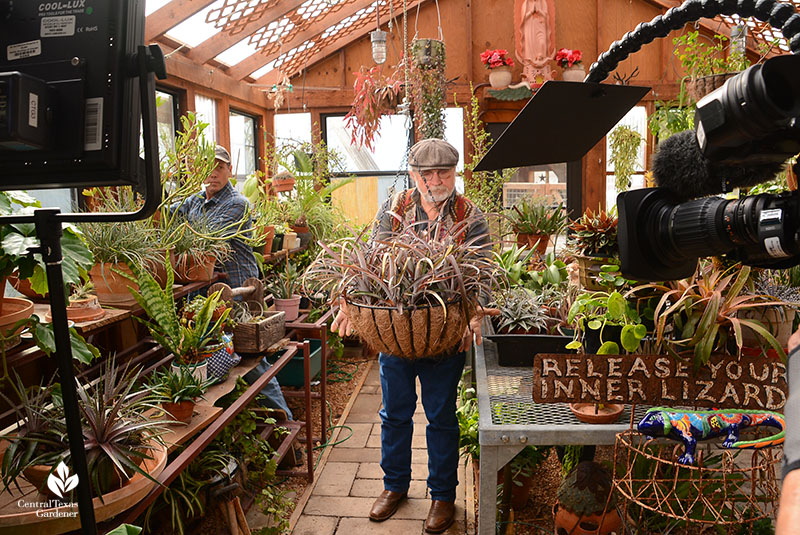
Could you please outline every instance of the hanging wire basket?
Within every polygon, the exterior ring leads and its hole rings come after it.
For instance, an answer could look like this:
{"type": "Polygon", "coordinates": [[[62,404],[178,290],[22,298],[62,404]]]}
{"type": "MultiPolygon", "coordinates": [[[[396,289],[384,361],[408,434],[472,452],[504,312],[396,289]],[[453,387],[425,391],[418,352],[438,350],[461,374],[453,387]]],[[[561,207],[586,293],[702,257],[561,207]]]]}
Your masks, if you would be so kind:
{"type": "Polygon", "coordinates": [[[622,502],[624,533],[636,535],[648,533],[696,533],[703,529],[715,529],[715,533],[732,535],[755,533],[757,523],[770,522],[776,512],[780,489],[776,474],[783,451],[775,446],[758,449],[713,449],[711,442],[698,449],[695,465],[683,465],[676,462],[683,449],[683,445],[670,440],[652,440],[632,429],[617,435],[614,465],[614,485],[622,502]]]}

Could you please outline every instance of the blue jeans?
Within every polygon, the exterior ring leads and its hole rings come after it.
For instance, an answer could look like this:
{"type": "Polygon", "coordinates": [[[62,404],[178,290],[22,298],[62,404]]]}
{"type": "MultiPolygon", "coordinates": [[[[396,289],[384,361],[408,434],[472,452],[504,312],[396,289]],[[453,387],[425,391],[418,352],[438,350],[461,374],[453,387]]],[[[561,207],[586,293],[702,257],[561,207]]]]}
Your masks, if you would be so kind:
{"type": "Polygon", "coordinates": [[[451,502],[455,500],[455,495],[457,484],[459,428],[455,412],[456,406],[457,387],[465,362],[465,353],[461,352],[447,358],[405,359],[381,353],[379,357],[383,407],[379,412],[382,420],[381,437],[382,450],[381,467],[384,473],[384,489],[404,494],[408,490],[411,479],[411,446],[413,431],[413,417],[417,401],[415,378],[420,377],[422,402],[428,422],[426,430],[429,475],[427,482],[432,499],[451,502]]]}
{"type": "MultiPolygon", "coordinates": [[[[287,404],[276,377],[273,377],[262,389],[260,394],[266,398],[259,401],[261,405],[267,408],[282,410],[286,412],[288,420],[293,420],[293,415],[287,404]]],[[[265,356],[258,365],[244,376],[245,381],[252,384],[261,376],[267,372],[271,366],[265,356]]]]}

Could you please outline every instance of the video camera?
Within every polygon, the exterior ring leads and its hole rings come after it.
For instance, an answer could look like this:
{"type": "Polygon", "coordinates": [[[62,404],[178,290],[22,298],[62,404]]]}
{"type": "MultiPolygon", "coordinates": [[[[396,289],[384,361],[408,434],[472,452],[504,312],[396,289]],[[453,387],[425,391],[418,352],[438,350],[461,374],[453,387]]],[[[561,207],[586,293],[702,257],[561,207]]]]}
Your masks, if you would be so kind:
{"type": "Polygon", "coordinates": [[[695,129],[674,135],[661,144],[653,162],[653,173],[659,187],[634,190],[619,194],[617,200],[619,214],[618,237],[622,273],[638,281],[672,280],[692,276],[699,257],[725,254],[748,265],[769,268],[785,268],[800,264],[800,192],[753,195],[730,201],[715,195],[740,187],[749,187],[775,178],[787,160],[800,152],[800,56],[787,55],[774,58],[741,72],[698,102],[695,117],[695,129]]]}

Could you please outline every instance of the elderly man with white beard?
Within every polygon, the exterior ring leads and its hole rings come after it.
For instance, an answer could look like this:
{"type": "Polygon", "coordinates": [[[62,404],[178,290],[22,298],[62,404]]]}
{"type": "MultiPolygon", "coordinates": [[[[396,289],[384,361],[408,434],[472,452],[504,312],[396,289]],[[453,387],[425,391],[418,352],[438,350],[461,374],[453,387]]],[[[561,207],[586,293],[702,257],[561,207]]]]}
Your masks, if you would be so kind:
{"type": "MultiPolygon", "coordinates": [[[[421,386],[422,402],[428,422],[426,430],[429,475],[427,481],[432,502],[425,524],[425,532],[442,534],[454,521],[458,460],[459,427],[455,411],[457,387],[464,366],[466,351],[470,346],[474,335],[477,344],[481,343],[481,321],[484,311],[480,309],[467,328],[459,345],[441,355],[429,358],[409,359],[383,353],[379,357],[383,407],[380,412],[382,422],[381,439],[381,467],[384,473],[384,490],[374,503],[369,516],[372,521],[380,522],[390,518],[407,495],[411,478],[411,445],[413,430],[413,417],[417,400],[415,385],[418,376],[421,386]]],[[[370,239],[383,239],[412,225],[415,232],[424,234],[432,231],[434,223],[440,223],[444,232],[466,219],[470,222],[462,240],[487,247],[488,255],[489,229],[485,218],[474,204],[455,190],[455,168],[458,161],[458,151],[442,139],[426,139],[412,146],[409,157],[410,174],[417,187],[394,194],[378,211],[370,239]]],[[[339,312],[331,329],[346,335],[353,331],[345,313],[339,312]]]]}

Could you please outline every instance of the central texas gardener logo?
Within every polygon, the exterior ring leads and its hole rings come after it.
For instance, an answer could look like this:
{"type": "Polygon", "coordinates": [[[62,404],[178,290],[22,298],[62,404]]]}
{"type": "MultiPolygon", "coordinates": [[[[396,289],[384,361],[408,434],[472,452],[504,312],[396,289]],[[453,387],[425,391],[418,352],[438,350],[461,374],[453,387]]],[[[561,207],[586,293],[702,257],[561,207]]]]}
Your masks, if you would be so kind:
{"type": "Polygon", "coordinates": [[[63,461],[61,461],[56,468],[54,472],[50,473],[47,480],[47,486],[54,494],[63,499],[68,492],[78,486],[78,475],[70,475],[69,470],[63,461]]]}

